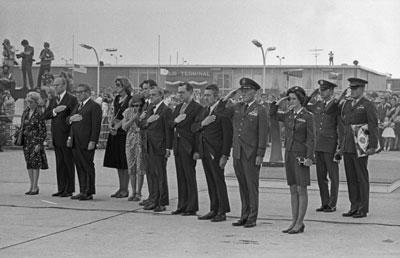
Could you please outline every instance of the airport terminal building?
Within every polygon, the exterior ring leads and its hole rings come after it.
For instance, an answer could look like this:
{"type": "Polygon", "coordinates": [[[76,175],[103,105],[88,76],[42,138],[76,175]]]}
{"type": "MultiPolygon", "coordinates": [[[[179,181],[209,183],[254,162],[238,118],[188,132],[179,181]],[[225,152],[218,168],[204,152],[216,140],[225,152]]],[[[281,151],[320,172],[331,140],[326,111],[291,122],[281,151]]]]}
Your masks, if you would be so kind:
{"type": "MultiPolygon", "coordinates": [[[[263,65],[164,65],[160,66],[154,65],[107,65],[100,67],[100,89],[102,91],[114,85],[114,79],[118,76],[127,76],[131,81],[134,88],[137,88],[140,82],[147,79],[153,79],[162,87],[173,92],[176,91],[179,82],[188,81],[192,83],[194,87],[202,91],[206,85],[213,83],[218,84],[224,93],[238,87],[239,80],[243,77],[249,77],[263,85],[263,65]]],[[[309,92],[317,87],[317,81],[321,79],[327,79],[337,83],[339,90],[346,88],[348,84],[347,78],[352,77],[358,77],[369,81],[367,88],[368,91],[384,91],[387,87],[387,75],[362,66],[346,65],[329,66],[325,65],[268,65],[265,69],[265,91],[282,92],[288,88],[295,85],[304,87],[309,92]]],[[[97,70],[97,66],[86,66],[81,69],[74,69],[74,83],[89,83],[96,91],[97,70]]],[[[51,73],[56,74],[64,70],[72,71],[71,66],[53,66],[51,73]]],[[[22,77],[20,69],[14,69],[14,78],[16,78],[17,84],[21,84],[22,77]]],[[[37,75],[38,67],[33,68],[34,77],[37,75]]]]}

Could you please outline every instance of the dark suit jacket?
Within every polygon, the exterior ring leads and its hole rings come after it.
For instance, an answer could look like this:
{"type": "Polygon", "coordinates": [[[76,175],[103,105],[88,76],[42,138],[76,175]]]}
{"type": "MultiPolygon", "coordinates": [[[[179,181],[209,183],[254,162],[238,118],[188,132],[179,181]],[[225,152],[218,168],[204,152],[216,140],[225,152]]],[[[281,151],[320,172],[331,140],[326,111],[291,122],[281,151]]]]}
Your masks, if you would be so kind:
{"type": "Polygon", "coordinates": [[[315,103],[307,106],[307,108],[310,112],[314,114],[314,121],[316,132],[315,147],[315,151],[330,153],[335,153],[337,149],[338,145],[338,131],[339,111],[338,102],[335,98],[328,103],[328,106],[324,107],[324,101],[318,101],[315,103]]]}
{"type": "Polygon", "coordinates": [[[240,154],[242,148],[247,158],[247,159],[254,155],[262,157],[265,155],[268,131],[268,124],[266,111],[264,107],[255,101],[245,112],[245,103],[238,103],[226,109],[227,114],[231,117],[233,128],[233,157],[236,159],[241,159],[240,154]]]}
{"type": "Polygon", "coordinates": [[[152,123],[148,124],[147,120],[153,113],[153,109],[154,105],[152,104],[148,106],[146,118],[138,124],[141,128],[141,129],[145,130],[145,138],[144,151],[150,155],[165,155],[167,149],[172,149],[172,142],[173,134],[170,126],[172,115],[172,111],[163,103],[161,103],[155,114],[159,115],[158,119],[152,123]]]}
{"type": "Polygon", "coordinates": [[[354,139],[353,132],[350,125],[364,124],[368,124],[369,136],[369,148],[377,149],[378,143],[378,124],[377,111],[375,105],[370,101],[364,97],[362,97],[353,108],[351,99],[343,103],[340,107],[341,114],[341,118],[343,125],[343,136],[341,142],[340,148],[342,152],[347,153],[356,153],[356,149],[354,139]]]}
{"type": "Polygon", "coordinates": [[[217,159],[224,155],[229,157],[232,144],[232,140],[233,132],[232,124],[229,118],[224,111],[224,103],[220,102],[219,103],[212,112],[211,115],[216,115],[216,120],[212,123],[204,127],[201,126],[201,122],[209,115],[209,109],[203,108],[196,118],[191,128],[192,132],[196,133],[197,142],[195,147],[195,151],[199,153],[201,157],[203,157],[203,153],[208,152],[217,159]]]}
{"type": "Polygon", "coordinates": [[[46,110],[43,115],[43,119],[51,119],[51,129],[53,145],[56,146],[66,146],[67,139],[69,135],[70,131],[70,125],[67,119],[71,114],[71,113],[78,104],[76,97],[66,92],[63,98],[58,105],[55,97],[50,102],[49,106],[46,110]],[[66,109],[55,116],[53,114],[53,109],[60,105],[65,105],[66,109]]]}
{"type": "Polygon", "coordinates": [[[78,122],[73,122],[71,125],[71,136],[73,140],[73,144],[80,147],[80,148],[87,149],[89,141],[92,141],[96,143],[98,142],[101,128],[102,114],[102,110],[99,104],[98,104],[90,98],[87,103],[79,110],[77,105],[71,114],[71,115],[78,114],[82,115],[82,120],[78,122]]]}
{"type": "Polygon", "coordinates": [[[191,127],[194,123],[195,119],[202,109],[202,106],[198,103],[196,101],[192,100],[188,105],[185,110],[186,118],[181,122],[177,124],[173,121],[180,113],[181,108],[183,103],[177,105],[173,113],[171,122],[171,126],[174,132],[174,136],[173,149],[175,155],[178,155],[179,151],[183,151],[178,149],[178,140],[180,141],[181,145],[186,152],[192,155],[194,153],[195,145],[195,133],[191,131],[191,127]]]}
{"type": "Polygon", "coordinates": [[[278,107],[274,101],[271,106],[270,111],[271,119],[276,119],[276,120],[284,122],[285,126],[286,143],[285,145],[286,151],[290,151],[302,153],[305,155],[305,158],[314,159],[314,138],[315,140],[313,115],[303,107],[299,114],[295,115],[293,111],[282,112],[278,112],[278,107]]]}

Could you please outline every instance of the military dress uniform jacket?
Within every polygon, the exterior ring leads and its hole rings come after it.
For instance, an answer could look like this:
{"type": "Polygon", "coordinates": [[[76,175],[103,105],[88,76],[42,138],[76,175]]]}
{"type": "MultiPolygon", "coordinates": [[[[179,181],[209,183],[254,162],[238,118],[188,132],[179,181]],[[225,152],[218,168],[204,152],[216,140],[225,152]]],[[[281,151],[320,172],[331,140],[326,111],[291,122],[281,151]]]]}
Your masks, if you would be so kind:
{"type": "Polygon", "coordinates": [[[285,126],[286,143],[285,145],[286,151],[290,151],[295,152],[302,153],[306,156],[304,158],[314,159],[314,138],[315,140],[314,127],[313,114],[308,111],[303,107],[297,115],[292,111],[282,112],[278,112],[278,105],[276,105],[276,102],[273,102],[270,109],[270,114],[271,118],[280,121],[284,122],[285,126]]]}
{"type": "Polygon", "coordinates": [[[241,148],[246,156],[245,158],[248,159],[254,155],[261,157],[265,156],[266,146],[267,145],[268,123],[267,114],[265,108],[257,102],[253,102],[247,109],[245,103],[239,103],[227,108],[227,114],[232,118],[233,133],[232,156],[236,159],[241,159],[241,148]]]}
{"type": "Polygon", "coordinates": [[[315,135],[316,133],[315,146],[315,152],[335,153],[337,149],[339,141],[339,111],[338,102],[336,99],[332,99],[325,107],[324,101],[318,101],[312,105],[308,105],[307,108],[314,115],[315,135]]]}
{"type": "Polygon", "coordinates": [[[369,136],[369,148],[377,149],[378,143],[378,126],[377,111],[373,103],[369,100],[363,97],[353,106],[352,104],[352,100],[348,100],[342,103],[340,107],[341,114],[341,118],[343,125],[343,136],[341,142],[340,148],[341,152],[346,153],[356,153],[355,141],[354,140],[353,131],[350,125],[364,124],[368,124],[369,136]]]}

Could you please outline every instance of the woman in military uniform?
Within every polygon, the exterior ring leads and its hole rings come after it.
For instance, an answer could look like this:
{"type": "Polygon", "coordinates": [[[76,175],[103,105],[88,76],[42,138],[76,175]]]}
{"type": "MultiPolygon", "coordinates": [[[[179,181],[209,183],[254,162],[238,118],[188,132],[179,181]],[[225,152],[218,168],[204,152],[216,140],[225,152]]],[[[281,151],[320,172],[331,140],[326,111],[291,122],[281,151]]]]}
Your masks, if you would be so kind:
{"type": "Polygon", "coordinates": [[[270,113],[271,119],[275,119],[284,122],[286,139],[285,164],[287,182],[290,187],[292,215],[293,219],[292,224],[282,232],[291,234],[303,233],[305,226],[303,222],[306,212],[308,204],[308,197],[307,188],[310,184],[310,167],[312,163],[314,152],[314,134],[313,115],[303,107],[306,99],[306,94],[303,88],[296,86],[289,89],[286,96],[277,102],[273,102],[270,109],[270,113]],[[285,112],[278,112],[279,104],[286,100],[289,100],[289,111],[285,112]]]}

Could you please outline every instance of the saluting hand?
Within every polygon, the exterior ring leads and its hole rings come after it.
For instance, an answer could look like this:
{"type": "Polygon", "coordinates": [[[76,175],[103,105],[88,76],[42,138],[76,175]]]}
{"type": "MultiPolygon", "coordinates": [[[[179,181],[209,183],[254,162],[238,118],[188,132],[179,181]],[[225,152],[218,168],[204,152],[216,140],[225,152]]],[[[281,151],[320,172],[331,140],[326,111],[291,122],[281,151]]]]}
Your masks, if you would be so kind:
{"type": "Polygon", "coordinates": [[[212,123],[216,120],[216,116],[214,115],[209,115],[211,116],[207,116],[201,123],[202,128],[203,127],[208,125],[212,123]]]}
{"type": "Polygon", "coordinates": [[[276,105],[280,105],[281,103],[282,102],[289,99],[289,96],[286,96],[280,99],[276,102],[276,105]]]}

